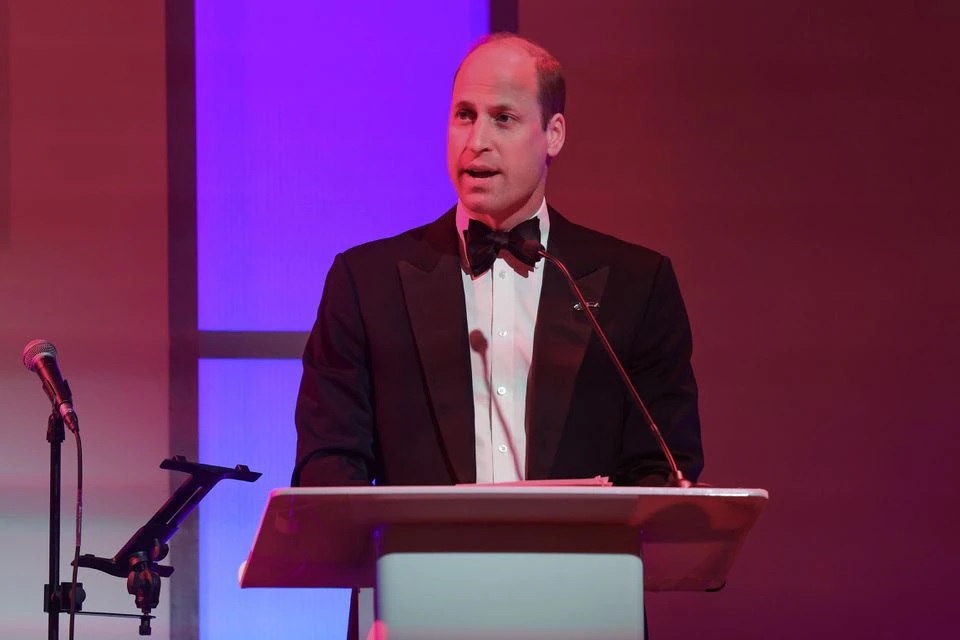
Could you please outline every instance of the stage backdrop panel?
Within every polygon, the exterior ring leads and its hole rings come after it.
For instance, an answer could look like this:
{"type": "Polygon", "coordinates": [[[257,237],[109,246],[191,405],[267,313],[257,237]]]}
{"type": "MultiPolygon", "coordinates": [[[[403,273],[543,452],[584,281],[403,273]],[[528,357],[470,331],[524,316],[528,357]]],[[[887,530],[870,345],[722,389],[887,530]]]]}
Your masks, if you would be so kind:
{"type": "MultiPolygon", "coordinates": [[[[270,344],[279,332],[307,332],[312,325],[327,269],[338,251],[434,220],[456,201],[446,173],[445,136],[453,74],[469,43],[489,30],[488,2],[417,1],[400,3],[266,2],[215,0],[196,3],[197,200],[198,320],[202,340],[213,332],[236,356],[251,355],[253,342],[270,344]]],[[[273,590],[240,593],[236,570],[250,546],[269,488],[289,484],[295,445],[293,411],[300,370],[298,360],[200,360],[200,459],[229,466],[241,463],[266,474],[256,485],[217,486],[201,506],[199,574],[201,639],[282,637],[343,638],[346,623],[347,593],[273,590]]]]}

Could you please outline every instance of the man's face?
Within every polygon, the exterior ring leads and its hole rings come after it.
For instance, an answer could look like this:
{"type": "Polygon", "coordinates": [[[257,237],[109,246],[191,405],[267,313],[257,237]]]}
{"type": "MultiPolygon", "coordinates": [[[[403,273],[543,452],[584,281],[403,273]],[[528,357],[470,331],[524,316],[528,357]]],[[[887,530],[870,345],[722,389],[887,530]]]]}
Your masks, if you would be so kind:
{"type": "Polygon", "coordinates": [[[539,206],[544,196],[548,159],[556,156],[563,144],[565,125],[562,114],[555,114],[544,131],[538,99],[537,76],[533,58],[516,44],[506,41],[487,44],[473,51],[463,63],[454,83],[448,135],[448,167],[451,179],[461,201],[470,211],[495,223],[501,223],[516,213],[532,214],[539,206]]]}

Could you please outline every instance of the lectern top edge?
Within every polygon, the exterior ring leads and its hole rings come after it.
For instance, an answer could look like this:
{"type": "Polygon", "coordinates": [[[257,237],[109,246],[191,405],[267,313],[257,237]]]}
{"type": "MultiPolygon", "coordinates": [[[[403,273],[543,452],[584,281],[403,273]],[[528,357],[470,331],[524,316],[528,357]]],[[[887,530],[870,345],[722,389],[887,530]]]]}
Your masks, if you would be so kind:
{"type": "Polygon", "coordinates": [[[767,490],[755,488],[706,487],[684,488],[662,487],[607,487],[585,486],[533,486],[459,485],[455,486],[318,487],[283,487],[272,490],[269,497],[289,496],[328,495],[353,495],[357,496],[372,495],[385,496],[396,495],[413,496],[417,495],[426,496],[500,496],[523,495],[592,496],[597,495],[620,496],[709,496],[770,499],[767,490]]]}

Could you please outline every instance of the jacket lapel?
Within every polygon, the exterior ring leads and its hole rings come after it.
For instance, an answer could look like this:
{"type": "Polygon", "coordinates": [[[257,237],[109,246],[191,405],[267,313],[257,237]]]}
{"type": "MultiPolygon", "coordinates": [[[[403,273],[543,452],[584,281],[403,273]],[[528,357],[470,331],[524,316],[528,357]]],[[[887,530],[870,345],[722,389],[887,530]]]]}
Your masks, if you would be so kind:
{"type": "MultiPolygon", "coordinates": [[[[566,280],[554,264],[546,264],[534,338],[533,361],[531,374],[532,388],[528,395],[529,428],[527,454],[527,475],[529,479],[548,479],[575,390],[576,379],[588,345],[593,337],[590,323],[584,312],[576,308],[577,300],[566,280]]],[[[550,213],[551,230],[548,251],[565,263],[588,302],[601,302],[610,267],[590,264],[578,247],[575,227],[551,208],[550,213]]]]}
{"type": "Polygon", "coordinates": [[[398,266],[404,297],[432,407],[456,482],[471,483],[476,481],[473,397],[465,307],[459,252],[456,235],[455,211],[451,210],[425,229],[420,252],[409,261],[399,261],[398,266]]]}

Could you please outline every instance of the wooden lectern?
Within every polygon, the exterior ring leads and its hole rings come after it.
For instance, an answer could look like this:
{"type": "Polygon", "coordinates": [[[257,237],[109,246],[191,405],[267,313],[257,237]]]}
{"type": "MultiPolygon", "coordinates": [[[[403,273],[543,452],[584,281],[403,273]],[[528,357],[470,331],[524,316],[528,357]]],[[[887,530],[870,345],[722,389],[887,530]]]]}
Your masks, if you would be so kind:
{"type": "Polygon", "coordinates": [[[721,589],[746,536],[768,500],[767,491],[757,489],[512,486],[443,487],[294,488],[273,490],[240,578],[241,587],[299,587],[374,588],[373,617],[391,640],[489,640],[497,637],[518,640],[635,640],[643,637],[643,591],[721,589]]]}

